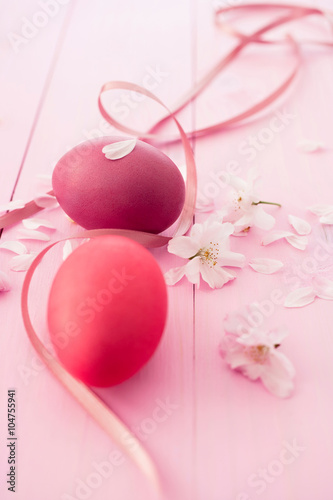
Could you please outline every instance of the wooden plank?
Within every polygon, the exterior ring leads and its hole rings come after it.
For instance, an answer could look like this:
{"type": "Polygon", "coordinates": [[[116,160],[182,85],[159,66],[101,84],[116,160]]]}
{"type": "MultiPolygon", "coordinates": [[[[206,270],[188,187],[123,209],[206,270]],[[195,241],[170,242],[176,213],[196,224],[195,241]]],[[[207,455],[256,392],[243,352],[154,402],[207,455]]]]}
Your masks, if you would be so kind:
{"type": "Polygon", "coordinates": [[[38,119],[51,76],[61,41],[61,37],[66,29],[66,18],[69,14],[69,6],[60,6],[56,0],[54,10],[44,2],[45,7],[49,14],[35,1],[30,0],[23,3],[15,0],[9,5],[3,1],[0,28],[2,36],[0,44],[1,56],[2,77],[0,83],[0,92],[3,97],[2,102],[0,120],[0,134],[1,142],[0,161],[2,165],[0,187],[0,196],[1,204],[5,204],[11,198],[18,175],[23,166],[32,135],[38,119]]]}
{"type": "MultiPolygon", "coordinates": [[[[210,291],[206,285],[196,292],[195,311],[196,339],[195,387],[196,391],[196,498],[251,500],[261,494],[270,500],[285,498],[290,500],[311,499],[315,493],[326,497],[330,489],[330,468],[323,466],[320,475],[313,474],[319,463],[332,463],[332,402],[329,396],[332,390],[331,362],[332,344],[329,326],[332,319],[332,308],[329,301],[319,300],[304,309],[287,309],[271,301],[274,290],[283,297],[299,280],[297,273],[307,274],[312,262],[325,269],[325,275],[332,277],[330,255],[323,256],[323,263],[314,258],[325,236],[316,219],[305,209],[313,203],[329,203],[332,178],[330,140],[328,136],[331,125],[332,98],[327,86],[332,77],[332,66],[329,62],[330,52],[306,55],[302,76],[277,108],[294,116],[279,134],[274,134],[270,143],[262,146],[250,162],[242,152],[241,145],[248,142],[250,136],[258,137],[263,129],[268,127],[275,110],[253,123],[213,137],[196,141],[196,157],[200,172],[201,191],[212,194],[212,173],[228,172],[228,166],[235,161],[239,167],[237,174],[244,177],[251,166],[259,166],[261,174],[261,189],[266,200],[282,202],[283,209],[268,211],[277,214],[277,229],[289,229],[287,215],[291,213],[311,220],[314,230],[308,250],[303,253],[282,242],[262,249],[260,243],[263,232],[253,229],[246,238],[232,238],[232,249],[246,254],[247,259],[260,256],[280,259],[288,265],[286,272],[271,276],[259,275],[247,268],[237,272],[237,279],[220,290],[210,291]],[[223,333],[223,319],[229,313],[257,302],[258,317],[265,327],[287,326],[291,333],[280,349],[293,361],[297,371],[295,395],[289,400],[281,401],[273,397],[259,384],[253,383],[228,369],[218,353],[218,346],[223,333]],[[300,154],[296,145],[302,138],[326,141],[328,148],[325,152],[311,156],[300,154]],[[289,455],[290,463],[283,463],[284,450],[294,441],[303,448],[289,455]]],[[[220,113],[233,113],[248,100],[247,89],[267,91],[272,83],[282,78],[283,69],[273,55],[265,55],[262,49],[252,50],[216,82],[212,92],[203,96],[196,109],[197,124],[208,123],[220,113]]],[[[223,38],[212,25],[205,1],[197,0],[197,67],[211,64],[222,54],[224,43],[223,38]]],[[[223,204],[228,190],[217,187],[216,205],[223,204]]]]}
{"type": "MultiPolygon", "coordinates": [[[[56,64],[52,69],[52,77],[35,129],[15,194],[16,198],[30,198],[36,194],[35,175],[50,173],[50,167],[68,148],[93,135],[110,132],[98,114],[97,99],[99,89],[104,82],[112,79],[133,81],[142,84],[151,83],[152,89],[169,105],[184,91],[192,85],[191,50],[191,1],[184,0],[163,6],[150,0],[129,6],[120,2],[93,3],[85,0],[75,4],[72,18],[56,64]]],[[[51,487],[53,498],[65,499],[80,495],[79,485],[89,482],[89,477],[96,472],[96,464],[108,460],[115,446],[40,364],[26,338],[19,312],[19,295],[23,276],[10,274],[15,289],[4,297],[3,305],[7,312],[3,322],[0,350],[6,348],[10,354],[3,366],[6,384],[15,386],[19,397],[20,471],[18,499],[47,496],[51,487]],[[38,462],[38,481],[31,481],[32,462],[38,462]],[[57,474],[49,479],[52,469],[57,474]]],[[[192,483],[193,459],[193,329],[192,286],[185,282],[178,287],[169,289],[169,319],[163,342],[149,365],[132,379],[118,387],[98,392],[135,432],[139,433],[159,467],[167,493],[176,499],[186,496],[192,483]],[[149,422],[156,407],[168,401],[173,404],[167,419],[149,434],[149,422]]],[[[150,498],[147,484],[131,463],[126,462],[108,478],[102,478],[100,486],[90,494],[100,499],[110,496],[123,499],[150,498]]],[[[31,295],[31,310],[34,323],[44,339],[48,337],[45,316],[47,295],[46,291],[61,260],[59,249],[48,256],[36,276],[31,295]]],[[[139,106],[133,99],[123,105],[128,111],[128,123],[135,121],[147,128],[161,112],[145,103],[139,106]]],[[[55,240],[78,231],[58,209],[41,215],[54,222],[58,230],[50,235],[55,240]]],[[[178,261],[163,250],[153,252],[165,271],[178,261]]],[[[164,150],[178,163],[184,163],[181,147],[173,146],[164,150]]],[[[192,117],[190,109],[181,115],[184,125],[190,127],[192,117]]],[[[4,231],[4,240],[16,239],[17,228],[4,231]]],[[[46,245],[31,241],[29,249],[37,251],[46,245]]],[[[2,268],[8,268],[10,258],[4,255],[2,268]]],[[[119,100],[128,99],[120,93],[119,100]]],[[[10,498],[5,491],[4,498],[10,498]]]]}

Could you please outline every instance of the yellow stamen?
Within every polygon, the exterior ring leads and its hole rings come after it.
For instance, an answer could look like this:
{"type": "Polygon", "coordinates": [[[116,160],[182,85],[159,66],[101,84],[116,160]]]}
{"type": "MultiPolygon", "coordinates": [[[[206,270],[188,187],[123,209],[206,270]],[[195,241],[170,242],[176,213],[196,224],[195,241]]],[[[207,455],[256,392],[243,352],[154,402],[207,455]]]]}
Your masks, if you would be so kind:
{"type": "Polygon", "coordinates": [[[255,346],[249,346],[246,350],[247,355],[254,361],[259,364],[263,364],[267,361],[269,354],[270,349],[268,346],[262,345],[259,345],[255,346]]]}

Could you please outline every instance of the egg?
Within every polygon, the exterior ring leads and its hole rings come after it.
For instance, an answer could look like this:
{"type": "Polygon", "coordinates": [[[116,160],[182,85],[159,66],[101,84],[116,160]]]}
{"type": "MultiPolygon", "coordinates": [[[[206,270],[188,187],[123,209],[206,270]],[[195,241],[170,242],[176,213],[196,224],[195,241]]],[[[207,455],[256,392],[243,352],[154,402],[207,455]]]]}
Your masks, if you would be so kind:
{"type": "Polygon", "coordinates": [[[122,142],[127,138],[115,137],[103,137],[87,141],[78,145],[64,155],[55,166],[52,179],[54,193],[61,207],[71,219],[86,229],[113,228],[129,229],[154,233],[160,233],[172,225],[178,218],[183,208],[185,197],[185,187],[183,178],[177,166],[162,152],[156,148],[139,140],[136,141],[134,149],[120,159],[109,159],[103,150],[108,145],[122,142]]]}
{"type": "Polygon", "coordinates": [[[88,385],[99,387],[106,387],[121,383],[136,373],[151,358],[159,343],[164,329],[167,313],[167,293],[163,275],[156,261],[149,251],[140,244],[122,236],[109,235],[96,238],[78,247],[61,265],[52,284],[49,296],[47,317],[51,340],[60,361],[72,375],[88,385]]]}

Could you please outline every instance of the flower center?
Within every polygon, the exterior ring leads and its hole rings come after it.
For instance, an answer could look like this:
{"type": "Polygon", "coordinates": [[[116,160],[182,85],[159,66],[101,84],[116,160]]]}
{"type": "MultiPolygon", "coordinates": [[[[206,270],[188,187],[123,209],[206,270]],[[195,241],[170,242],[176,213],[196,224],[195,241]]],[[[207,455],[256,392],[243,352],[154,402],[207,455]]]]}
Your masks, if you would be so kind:
{"type": "Polygon", "coordinates": [[[269,356],[270,347],[263,345],[258,345],[256,346],[249,346],[246,350],[247,355],[256,363],[260,364],[264,364],[267,360],[269,356]]]}
{"type": "Polygon", "coordinates": [[[233,198],[233,207],[234,211],[239,211],[242,207],[243,202],[244,204],[243,194],[242,190],[238,192],[236,192],[233,198]]]}
{"type": "Polygon", "coordinates": [[[217,263],[218,256],[219,252],[219,244],[217,243],[209,242],[210,247],[201,248],[195,256],[199,256],[202,264],[208,264],[210,268],[214,267],[217,263]]]}

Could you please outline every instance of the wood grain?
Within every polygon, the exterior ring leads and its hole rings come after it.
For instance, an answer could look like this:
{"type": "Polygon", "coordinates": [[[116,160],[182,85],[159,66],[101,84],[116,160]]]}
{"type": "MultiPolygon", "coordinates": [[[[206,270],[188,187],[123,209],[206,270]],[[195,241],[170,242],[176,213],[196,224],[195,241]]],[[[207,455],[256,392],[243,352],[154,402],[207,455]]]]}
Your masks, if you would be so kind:
{"type": "MultiPolygon", "coordinates": [[[[256,274],[249,267],[237,271],[237,279],[220,290],[210,290],[205,284],[197,291],[185,279],[169,290],[169,316],[164,338],[154,358],[139,374],[116,388],[96,391],[142,439],[160,469],[166,498],[200,500],[252,500],[260,497],[269,500],[307,500],[330,497],[330,472],[333,459],[332,432],[332,304],[321,299],[303,309],[287,310],[280,304],[272,304],[272,293],[277,290],[284,296],[294,282],[308,270],[319,246],[326,242],[326,259],[315,264],[332,279],[332,233],[319,225],[316,217],[308,214],[307,207],[315,203],[331,203],[333,177],[331,136],[333,99],[330,91],[333,72],[330,50],[304,51],[304,68],[288,95],[259,119],[229,131],[193,142],[198,169],[200,195],[211,193],[213,176],[238,164],[238,174],[244,177],[251,166],[260,167],[262,192],[267,199],[282,203],[282,209],[268,209],[277,216],[277,229],[289,229],[287,214],[308,218],[314,228],[310,246],[304,254],[281,242],[265,248],[260,246],[262,232],[253,229],[247,238],[232,238],[232,249],[246,254],[247,260],[261,255],[285,261],[286,271],[269,277],[256,274]],[[296,389],[293,399],[278,401],[260,386],[227,369],[218,353],[225,314],[257,302],[265,326],[287,325],[291,334],[281,347],[297,368],[296,389]],[[251,135],[257,137],[278,111],[292,115],[285,127],[249,161],[240,147],[251,135]],[[324,141],[328,148],[316,155],[301,155],[296,144],[303,138],[324,141]],[[174,406],[167,419],[148,430],[156,408],[168,399],[174,406]],[[295,441],[305,448],[287,464],[276,465],[288,443],[295,441]],[[262,469],[271,471],[260,496],[258,480],[262,469]]],[[[1,1],[1,65],[4,76],[0,82],[3,99],[0,128],[1,204],[13,198],[29,200],[42,188],[35,176],[50,173],[55,162],[69,148],[93,136],[116,133],[99,116],[96,97],[102,84],[110,80],[126,80],[141,84],[150,82],[153,91],[170,106],[204,74],[233,43],[214,26],[211,4],[205,0],[183,0],[164,3],[145,0],[138,2],[71,0],[16,55],[8,40],[8,32],[21,30],[22,16],[31,19],[40,8],[37,1],[14,1],[9,4],[1,1]]],[[[87,482],[100,463],[108,461],[114,445],[43,367],[26,338],[20,314],[20,294],[24,273],[9,272],[11,254],[0,250],[0,269],[8,273],[14,289],[0,297],[1,322],[0,353],[1,408],[6,409],[7,387],[16,387],[18,402],[18,484],[16,499],[79,499],[78,485],[87,482]]],[[[199,99],[179,115],[185,130],[229,117],[269,91],[283,76],[291,59],[287,52],[282,57],[266,48],[252,48],[213,83],[199,99]]],[[[101,500],[108,498],[146,500],[152,496],[146,483],[132,464],[126,462],[86,494],[86,498],[101,500]]],[[[30,306],[34,323],[42,338],[47,339],[45,312],[50,282],[61,262],[61,244],[43,262],[33,284],[30,306]]],[[[140,103],[119,92],[107,101],[124,121],[145,130],[164,112],[147,101],[140,103]]],[[[45,211],[44,216],[55,224],[57,231],[49,232],[52,242],[79,231],[59,209],[45,211]]],[[[0,419],[0,449],[1,499],[12,498],[3,479],[7,470],[5,442],[6,416],[2,409],[0,419]]],[[[161,249],[152,251],[164,271],[182,264],[182,260],[161,249]]],[[[174,144],[163,149],[180,167],[184,161],[181,147],[174,144]]],[[[17,239],[18,226],[3,232],[1,241],[17,239]]],[[[222,203],[227,191],[222,186],[216,193],[216,204],[222,203]]],[[[30,251],[40,251],[44,243],[26,242],[30,251]]],[[[195,221],[203,221],[206,215],[199,214],[195,221]]]]}

